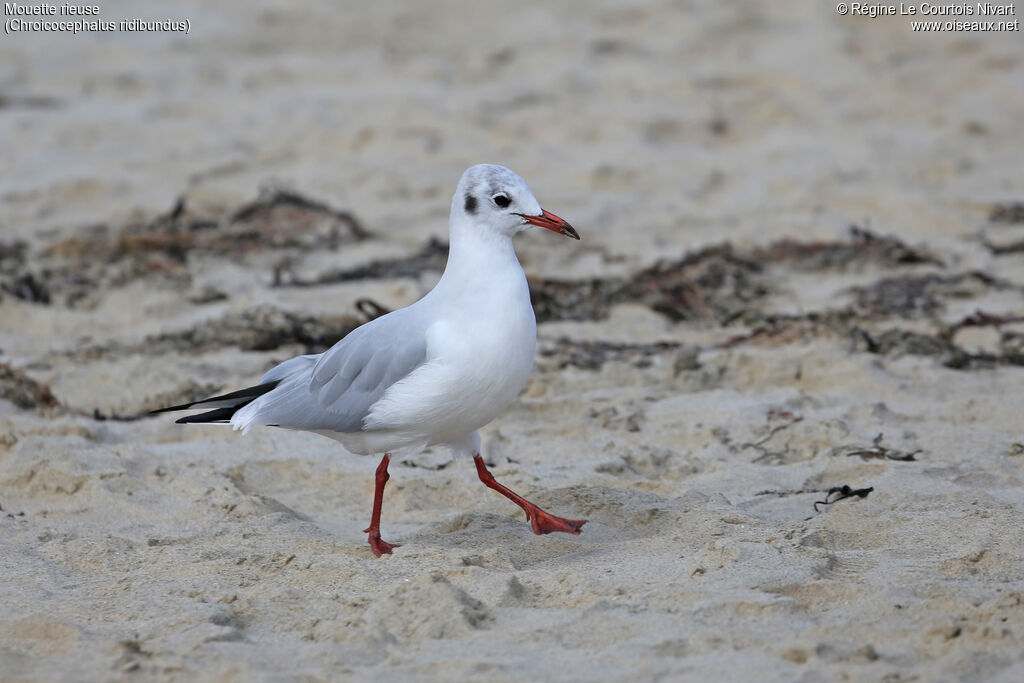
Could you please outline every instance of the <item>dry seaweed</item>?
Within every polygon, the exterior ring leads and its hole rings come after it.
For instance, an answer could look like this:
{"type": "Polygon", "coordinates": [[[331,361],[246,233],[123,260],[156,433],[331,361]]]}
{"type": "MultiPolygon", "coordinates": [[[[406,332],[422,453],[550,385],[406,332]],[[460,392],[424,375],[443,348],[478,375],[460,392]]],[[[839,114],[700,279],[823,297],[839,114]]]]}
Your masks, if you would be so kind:
{"type": "Polygon", "coordinates": [[[602,279],[598,278],[572,281],[553,279],[529,279],[531,300],[538,323],[559,320],[597,320],[606,317],[611,306],[619,301],[623,283],[617,278],[602,279]]]}
{"type": "Polygon", "coordinates": [[[31,303],[49,304],[51,299],[50,293],[44,282],[28,268],[28,245],[22,240],[12,242],[0,242],[0,301],[3,293],[31,303]]]}
{"type": "Polygon", "coordinates": [[[239,313],[231,313],[196,325],[191,328],[150,336],[138,344],[126,344],[112,343],[75,348],[61,355],[79,362],[87,362],[99,359],[133,354],[160,355],[171,353],[201,353],[224,348],[237,348],[244,351],[267,351],[290,345],[302,345],[305,353],[318,353],[324,351],[357,327],[367,322],[364,318],[348,315],[312,315],[283,310],[271,305],[262,305],[239,313]]]}
{"type": "Polygon", "coordinates": [[[673,342],[661,342],[646,344],[617,344],[608,342],[571,340],[563,337],[555,341],[553,346],[546,346],[540,350],[539,355],[546,359],[554,359],[557,367],[561,369],[570,366],[587,370],[598,370],[607,362],[627,362],[639,367],[646,367],[650,365],[652,356],[681,348],[681,344],[673,342]]]}
{"type": "Polygon", "coordinates": [[[942,299],[977,297],[991,289],[1003,289],[1011,286],[982,272],[972,272],[949,275],[930,274],[884,278],[869,286],[852,288],[852,292],[855,296],[855,305],[859,312],[869,316],[895,316],[903,318],[910,318],[933,315],[943,309],[942,299]]]}
{"type": "Polygon", "coordinates": [[[786,453],[770,449],[766,446],[776,435],[803,421],[804,417],[785,409],[774,408],[767,411],[765,418],[766,422],[763,434],[757,441],[738,444],[739,450],[752,449],[760,453],[752,462],[769,462],[773,464],[784,464],[787,460],[786,453]]]}
{"type": "Polygon", "coordinates": [[[820,505],[827,506],[851,497],[865,498],[874,490],[873,487],[854,489],[848,485],[832,486],[828,491],[824,500],[816,501],[813,505],[815,512],[819,512],[818,507],[820,505]]]}
{"type": "Polygon", "coordinates": [[[48,387],[32,379],[22,372],[5,363],[0,363],[0,399],[9,401],[20,408],[30,410],[46,410],[58,407],[59,402],[48,387]]]}
{"type": "Polygon", "coordinates": [[[175,390],[147,397],[142,406],[131,412],[125,413],[107,413],[95,408],[89,416],[96,421],[132,421],[151,416],[153,411],[172,405],[188,403],[206,398],[221,392],[225,388],[221,385],[206,383],[199,383],[189,379],[185,385],[175,390]]]}
{"type": "Polygon", "coordinates": [[[851,325],[857,318],[853,310],[845,309],[816,312],[812,311],[801,315],[766,315],[760,323],[749,332],[731,337],[719,344],[718,348],[728,349],[747,344],[754,343],[777,345],[831,336],[842,337],[850,335],[851,325]]]}
{"type": "Polygon", "coordinates": [[[362,241],[372,236],[350,212],[331,208],[324,203],[281,188],[269,187],[261,190],[257,199],[234,210],[219,209],[206,213],[194,213],[181,196],[169,212],[144,223],[131,223],[124,227],[113,244],[115,258],[141,249],[167,250],[174,258],[183,259],[188,252],[201,248],[206,255],[233,256],[253,250],[292,248],[317,248],[336,249],[345,241],[362,241]]]}
{"type": "Polygon", "coordinates": [[[9,294],[15,298],[31,303],[48,304],[52,301],[49,290],[45,284],[37,279],[35,275],[29,272],[23,272],[12,277],[0,279],[0,290],[9,294]]]}
{"type": "Polygon", "coordinates": [[[354,305],[357,310],[364,316],[367,322],[371,321],[377,318],[386,315],[392,311],[371,299],[363,297],[357,300],[354,305]]]}
{"type": "Polygon", "coordinates": [[[239,313],[232,313],[183,331],[167,333],[148,338],[143,346],[151,353],[166,353],[172,351],[185,351],[194,352],[224,347],[236,347],[246,351],[266,351],[293,344],[302,344],[308,353],[320,352],[328,348],[365,321],[352,316],[317,316],[286,311],[267,304],[239,313]]]}
{"type": "Polygon", "coordinates": [[[531,297],[539,322],[554,320],[591,320],[605,318],[612,305],[627,302],[644,304],[674,320],[710,320],[727,325],[752,310],[748,304],[768,293],[768,286],[756,278],[762,269],[757,263],[738,255],[732,245],[718,245],[706,248],[675,261],[661,261],[627,278],[598,278],[580,281],[569,281],[553,279],[535,279],[530,282],[531,297]]]}
{"type": "MultiPolygon", "coordinates": [[[[1022,288],[982,273],[915,272],[882,278],[869,285],[850,289],[854,303],[845,307],[789,315],[770,311],[767,294],[780,294],[780,271],[815,272],[867,267],[943,266],[938,257],[898,239],[853,226],[848,239],[832,241],[781,240],[763,247],[739,247],[727,243],[707,247],[674,259],[666,259],[626,276],[581,279],[532,278],[528,284],[538,321],[604,319],[615,304],[642,304],[675,321],[694,321],[717,326],[745,325],[749,330],[718,345],[726,349],[748,344],[783,345],[824,337],[854,340],[850,350],[886,355],[932,356],[948,367],[962,369],[1024,364],[1024,335],[1003,330],[998,353],[969,353],[953,342],[954,333],[965,326],[998,326],[1022,320],[1022,316],[993,316],[979,312],[947,327],[937,317],[952,298],[979,298],[992,291],[1022,288]],[[931,323],[936,331],[877,330],[877,320],[914,319],[931,323]]],[[[102,224],[44,249],[39,258],[44,267],[27,269],[28,249],[23,242],[0,246],[0,291],[28,301],[76,305],[98,300],[99,292],[137,277],[160,278],[182,289],[192,284],[188,260],[195,251],[208,257],[235,258],[254,250],[287,249],[280,263],[307,249],[337,247],[341,239],[360,240],[368,236],[352,215],[290,191],[270,188],[257,199],[231,211],[196,213],[182,198],[165,214],[116,229],[102,224]]],[[[330,319],[265,308],[237,314],[148,340],[144,353],[234,346],[262,351],[293,343],[314,351],[325,348],[363,321],[347,317],[330,319]]],[[[412,277],[444,268],[448,244],[433,238],[412,256],[378,260],[352,268],[327,272],[309,280],[275,277],[277,286],[311,286],[367,279],[412,277]]],[[[597,369],[609,360],[648,365],[652,355],[680,347],[673,343],[637,345],[562,340],[540,353],[562,366],[597,369]]],[[[385,308],[362,301],[359,313],[368,320],[387,312],[385,308]]],[[[220,300],[224,294],[211,290],[192,294],[194,304],[220,300]]],[[[84,357],[134,350],[92,347],[75,352],[84,357]]]]}
{"type": "MultiPolygon", "coordinates": [[[[855,230],[851,243],[805,243],[783,240],[761,250],[743,252],[726,244],[707,248],[673,262],[665,261],[627,277],[571,281],[548,279],[531,281],[531,292],[538,321],[601,319],[615,303],[643,303],[675,320],[699,320],[725,327],[739,321],[753,329],[718,345],[727,349],[750,343],[777,345],[825,337],[853,340],[851,350],[886,355],[935,356],[943,365],[955,369],[971,369],[1004,365],[1024,365],[1024,334],[1007,331],[1002,334],[1000,353],[970,353],[952,342],[954,332],[968,326],[996,326],[1021,320],[1023,316],[992,316],[979,312],[945,328],[936,317],[951,299],[979,298],[994,290],[1018,290],[1022,287],[976,271],[955,274],[931,273],[883,277],[871,285],[851,289],[855,302],[843,308],[789,315],[765,312],[759,304],[772,285],[763,263],[790,263],[808,269],[849,267],[852,263],[881,262],[889,264],[934,264],[942,262],[895,239],[855,230]],[[881,319],[925,319],[938,328],[932,333],[893,328],[874,334],[864,327],[869,321],[881,319]]],[[[563,365],[598,369],[614,346],[591,342],[589,348],[580,346],[570,350],[564,342],[557,352],[563,365]]]]}
{"type": "Polygon", "coordinates": [[[810,489],[788,490],[766,489],[754,493],[755,496],[772,496],[780,498],[783,498],[795,495],[803,495],[811,493],[820,493],[822,489],[810,489]]]}
{"type": "Polygon", "coordinates": [[[969,315],[947,327],[940,335],[943,339],[952,339],[956,333],[962,329],[969,327],[999,327],[1003,325],[1021,322],[1024,322],[1024,315],[996,315],[988,314],[980,310],[976,310],[973,314],[969,315]]]}
{"type": "Polygon", "coordinates": [[[1024,252],[1024,240],[1011,241],[996,243],[984,238],[981,243],[995,256],[1001,256],[1024,252]]]}
{"type": "Polygon", "coordinates": [[[876,337],[861,328],[856,328],[856,338],[863,346],[859,349],[882,355],[916,355],[937,357],[943,365],[949,368],[962,370],[991,368],[1001,365],[1024,366],[1024,336],[1014,332],[1002,333],[999,353],[971,353],[954,343],[940,332],[936,334],[924,334],[902,329],[888,329],[876,337]]]}
{"type": "Polygon", "coordinates": [[[845,242],[824,241],[818,242],[805,242],[789,239],[780,240],[757,252],[757,256],[768,262],[785,264],[802,271],[845,270],[851,267],[873,264],[889,267],[920,264],[944,265],[940,259],[922,248],[912,248],[894,236],[880,235],[866,228],[854,225],[849,228],[850,240],[845,242]]]}
{"type": "MultiPolygon", "coordinates": [[[[334,209],[322,202],[314,200],[292,191],[272,187],[264,190],[258,199],[236,210],[230,219],[236,223],[248,223],[261,222],[276,226],[281,220],[275,212],[283,208],[289,210],[284,218],[293,218],[297,210],[299,217],[318,216],[332,218],[345,227],[355,240],[365,240],[372,236],[361,224],[352,212],[334,209]]],[[[340,234],[335,230],[331,234],[326,247],[333,249],[339,246],[340,234]]]]}
{"type": "Polygon", "coordinates": [[[409,257],[377,260],[354,268],[329,271],[309,280],[298,278],[291,278],[287,285],[300,287],[317,286],[357,280],[416,277],[427,271],[442,272],[447,261],[448,244],[432,237],[417,253],[409,257]]]}
{"type": "Polygon", "coordinates": [[[804,242],[788,239],[764,247],[741,249],[729,244],[710,246],[673,261],[663,260],[626,278],[596,278],[577,281],[537,279],[531,281],[531,296],[539,321],[560,320],[593,320],[605,318],[612,305],[627,302],[644,304],[676,321],[690,320],[709,321],[723,326],[739,322],[750,325],[763,325],[768,317],[755,305],[773,290],[766,269],[771,266],[785,265],[803,271],[839,270],[872,263],[890,267],[923,264],[943,265],[941,261],[923,250],[911,248],[895,237],[878,235],[862,228],[852,227],[850,240],[830,242],[804,242]]]}
{"type": "Polygon", "coordinates": [[[989,215],[989,220],[994,223],[1007,223],[1011,224],[1024,223],[1024,202],[1017,201],[994,205],[991,209],[989,215]]]}
{"type": "MultiPolygon", "coordinates": [[[[101,224],[88,227],[43,249],[36,260],[41,266],[34,277],[34,290],[21,272],[19,293],[39,303],[59,303],[74,306],[89,302],[96,289],[120,285],[140,277],[167,277],[174,286],[187,287],[191,280],[186,261],[192,254],[236,259],[249,253],[279,249],[299,250],[336,249],[344,243],[367,239],[370,235],[350,212],[333,209],[323,203],[290,191],[272,188],[263,191],[258,199],[234,210],[221,209],[197,213],[180,197],[168,212],[148,220],[134,220],[120,226],[101,224]]],[[[14,278],[0,271],[0,284],[9,292],[15,287],[14,278]]]]}
{"type": "Polygon", "coordinates": [[[856,328],[856,340],[862,343],[864,351],[884,355],[901,355],[940,356],[947,357],[959,353],[965,353],[950,341],[935,335],[925,334],[897,328],[885,330],[881,334],[874,336],[860,328],[856,328]]]}
{"type": "Polygon", "coordinates": [[[702,250],[673,263],[658,263],[630,278],[624,289],[624,300],[644,303],[673,320],[712,320],[722,325],[727,325],[742,318],[746,320],[753,311],[749,304],[769,293],[769,285],[758,277],[762,270],[758,261],[740,254],[729,244],[702,250]]]}
{"type": "Polygon", "coordinates": [[[916,456],[921,453],[923,449],[918,449],[911,451],[906,451],[882,446],[883,434],[879,433],[873,440],[871,446],[864,446],[854,445],[835,447],[832,452],[833,455],[843,455],[849,457],[859,457],[865,461],[873,459],[900,461],[916,461],[916,456]]]}

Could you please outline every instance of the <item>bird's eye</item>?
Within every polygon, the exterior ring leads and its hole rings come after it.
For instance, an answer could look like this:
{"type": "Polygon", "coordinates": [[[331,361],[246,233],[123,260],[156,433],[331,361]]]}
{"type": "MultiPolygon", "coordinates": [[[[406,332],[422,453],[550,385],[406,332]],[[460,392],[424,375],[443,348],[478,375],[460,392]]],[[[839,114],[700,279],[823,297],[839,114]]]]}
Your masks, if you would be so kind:
{"type": "Polygon", "coordinates": [[[511,201],[507,195],[502,194],[498,194],[491,198],[496,205],[502,208],[508,207],[510,205],[511,201]]]}

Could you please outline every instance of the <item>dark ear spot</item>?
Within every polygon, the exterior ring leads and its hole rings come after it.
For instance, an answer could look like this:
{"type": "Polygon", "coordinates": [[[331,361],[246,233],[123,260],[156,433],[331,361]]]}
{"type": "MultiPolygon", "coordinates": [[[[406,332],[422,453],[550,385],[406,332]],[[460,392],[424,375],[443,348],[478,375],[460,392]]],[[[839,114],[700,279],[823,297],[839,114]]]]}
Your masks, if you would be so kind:
{"type": "Polygon", "coordinates": [[[477,199],[468,193],[465,197],[465,202],[464,207],[466,212],[470,214],[474,214],[476,210],[477,204],[477,199]]]}

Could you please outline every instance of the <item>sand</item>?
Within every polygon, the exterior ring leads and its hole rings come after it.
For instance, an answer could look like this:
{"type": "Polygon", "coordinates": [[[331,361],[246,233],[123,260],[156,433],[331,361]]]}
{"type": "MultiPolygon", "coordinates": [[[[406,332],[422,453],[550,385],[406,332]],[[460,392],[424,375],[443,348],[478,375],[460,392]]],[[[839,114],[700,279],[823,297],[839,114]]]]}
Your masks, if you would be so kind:
{"type": "Polygon", "coordinates": [[[1024,433],[1020,424],[1024,375],[1023,57],[1019,32],[913,34],[905,17],[848,17],[797,3],[431,3],[402,8],[361,3],[182,3],[163,9],[106,1],[100,18],[189,18],[191,34],[4,35],[0,56],[0,494],[0,680],[801,680],[1021,680],[1024,676],[1024,433]],[[559,515],[589,519],[582,535],[533,536],[517,508],[477,482],[473,467],[439,449],[391,466],[382,535],[402,548],[377,560],[365,542],[376,460],[353,456],[323,437],[264,428],[244,437],[225,428],[179,426],[149,409],[249,384],[276,361],[324,348],[374,312],[411,302],[431,288],[443,266],[449,198],[462,169],[475,162],[505,163],[525,177],[545,207],[573,223],[581,243],[534,231],[517,240],[540,320],[537,367],[521,398],[483,432],[485,456],[498,479],[559,515]],[[871,491],[814,509],[833,486],[871,491]]]}

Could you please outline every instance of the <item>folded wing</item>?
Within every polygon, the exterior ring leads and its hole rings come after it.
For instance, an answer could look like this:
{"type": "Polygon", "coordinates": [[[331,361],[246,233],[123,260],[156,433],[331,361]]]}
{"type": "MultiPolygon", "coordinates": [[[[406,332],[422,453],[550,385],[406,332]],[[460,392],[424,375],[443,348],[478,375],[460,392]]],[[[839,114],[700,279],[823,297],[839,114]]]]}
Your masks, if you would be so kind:
{"type": "Polygon", "coordinates": [[[426,361],[427,349],[425,334],[407,321],[391,320],[386,316],[356,330],[325,353],[314,368],[308,386],[318,405],[331,415],[337,426],[327,427],[339,431],[357,431],[363,427],[363,421],[371,408],[392,385],[409,375],[426,361]]]}
{"type": "Polygon", "coordinates": [[[427,349],[424,335],[411,316],[396,314],[406,313],[407,309],[377,319],[356,329],[323,354],[296,358],[279,365],[264,376],[263,382],[278,381],[277,387],[237,412],[231,419],[232,424],[244,430],[259,425],[271,425],[308,430],[327,430],[339,432],[357,432],[363,429],[363,422],[372,407],[391,386],[408,375],[425,362],[427,349]]]}

